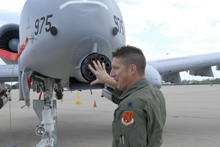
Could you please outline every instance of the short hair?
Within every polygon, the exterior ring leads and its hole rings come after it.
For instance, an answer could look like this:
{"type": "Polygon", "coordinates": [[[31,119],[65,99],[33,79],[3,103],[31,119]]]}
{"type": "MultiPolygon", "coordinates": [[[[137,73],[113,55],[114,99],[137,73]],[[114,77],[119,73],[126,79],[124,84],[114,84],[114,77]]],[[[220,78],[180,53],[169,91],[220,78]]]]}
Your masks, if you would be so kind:
{"type": "Polygon", "coordinates": [[[121,61],[123,65],[127,68],[132,64],[136,65],[137,69],[137,71],[140,76],[145,75],[146,60],[144,55],[142,51],[140,49],[133,46],[129,46],[129,45],[127,46],[123,46],[117,49],[113,52],[112,53],[112,57],[121,58],[121,61]]]}

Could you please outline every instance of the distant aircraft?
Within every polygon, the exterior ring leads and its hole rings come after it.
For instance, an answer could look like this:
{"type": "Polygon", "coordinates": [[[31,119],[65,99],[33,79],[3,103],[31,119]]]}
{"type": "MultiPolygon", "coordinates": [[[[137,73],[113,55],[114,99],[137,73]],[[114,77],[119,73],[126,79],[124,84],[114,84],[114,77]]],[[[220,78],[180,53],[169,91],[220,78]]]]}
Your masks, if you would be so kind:
{"type": "MultiPolygon", "coordinates": [[[[114,0],[70,0],[56,1],[52,2],[48,0],[27,0],[23,8],[20,19],[20,24],[9,24],[3,25],[0,29],[0,56],[7,65],[0,65],[0,82],[10,82],[13,70],[13,80],[19,82],[19,100],[25,100],[26,106],[30,106],[29,90],[31,86],[38,93],[42,91],[44,100],[33,106],[41,122],[36,129],[36,134],[43,137],[36,147],[53,146],[57,146],[56,137],[56,128],[54,124],[56,123],[56,105],[53,99],[53,92],[55,92],[55,96],[59,101],[63,96],[63,87],[72,90],[99,89],[105,88],[103,84],[99,84],[90,86],[90,82],[96,79],[95,75],[91,72],[87,66],[94,60],[99,60],[105,64],[108,74],[111,70],[111,63],[112,59],[111,54],[114,50],[126,44],[124,22],[119,8],[114,0]],[[12,63],[16,63],[13,69],[12,63]]],[[[220,70],[220,53],[214,53],[208,54],[166,59],[162,60],[148,61],[146,68],[146,77],[151,84],[161,88],[162,84],[162,80],[174,83],[181,83],[179,71],[189,71],[189,75],[213,76],[211,66],[217,65],[217,70],[220,70]]],[[[0,99],[3,103],[3,98],[0,99]]]]}

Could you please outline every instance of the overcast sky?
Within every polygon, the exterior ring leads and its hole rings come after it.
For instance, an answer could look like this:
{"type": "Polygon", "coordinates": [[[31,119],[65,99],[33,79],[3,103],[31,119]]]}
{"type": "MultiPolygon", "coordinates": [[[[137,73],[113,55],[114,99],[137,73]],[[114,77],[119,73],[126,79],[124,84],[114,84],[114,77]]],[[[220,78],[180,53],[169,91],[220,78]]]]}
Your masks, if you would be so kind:
{"type": "MultiPolygon", "coordinates": [[[[126,43],[141,48],[145,55],[147,60],[165,59],[167,57],[166,53],[169,53],[168,58],[178,57],[192,55],[219,52],[220,50],[220,17],[219,0],[143,0],[116,0],[121,10],[124,21],[126,33],[126,43]]],[[[0,9],[0,26],[9,23],[15,23],[19,24],[19,19],[22,8],[26,0],[1,0],[0,9]]],[[[181,73],[181,79],[204,79],[199,77],[189,76],[185,73],[181,73]]],[[[214,66],[214,72],[215,78],[220,78],[220,71],[217,73],[214,66]]],[[[1,60],[0,64],[4,64],[1,60]]]]}

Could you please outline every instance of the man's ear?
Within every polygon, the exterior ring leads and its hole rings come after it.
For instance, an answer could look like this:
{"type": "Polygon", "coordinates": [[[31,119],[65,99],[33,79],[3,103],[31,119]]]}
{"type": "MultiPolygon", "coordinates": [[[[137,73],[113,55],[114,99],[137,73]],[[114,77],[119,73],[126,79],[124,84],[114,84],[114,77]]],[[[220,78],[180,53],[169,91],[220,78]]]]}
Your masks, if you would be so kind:
{"type": "Polygon", "coordinates": [[[136,65],[135,64],[131,64],[130,67],[130,71],[131,75],[134,75],[137,71],[136,65]]]}

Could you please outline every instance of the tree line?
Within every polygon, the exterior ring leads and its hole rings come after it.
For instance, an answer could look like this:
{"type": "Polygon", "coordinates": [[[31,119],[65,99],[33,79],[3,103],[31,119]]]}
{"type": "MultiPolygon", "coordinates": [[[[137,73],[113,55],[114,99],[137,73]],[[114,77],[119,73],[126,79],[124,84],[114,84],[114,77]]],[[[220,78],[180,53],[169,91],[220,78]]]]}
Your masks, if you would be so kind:
{"type": "Polygon", "coordinates": [[[220,78],[215,78],[217,79],[204,79],[200,81],[198,80],[185,80],[187,79],[183,80],[182,79],[182,84],[220,84],[220,78]]]}
{"type": "MultiPolygon", "coordinates": [[[[215,78],[217,79],[204,79],[200,81],[198,80],[185,80],[187,79],[182,80],[182,84],[220,84],[220,78],[215,78]]],[[[12,89],[19,89],[19,83],[16,83],[12,85],[12,89]]],[[[9,84],[5,83],[6,86],[9,90],[11,86],[11,84],[9,84]]]]}
{"type": "Polygon", "coordinates": [[[7,83],[4,83],[8,90],[9,89],[10,89],[11,86],[11,89],[19,89],[19,83],[16,83],[12,85],[7,83]]]}

